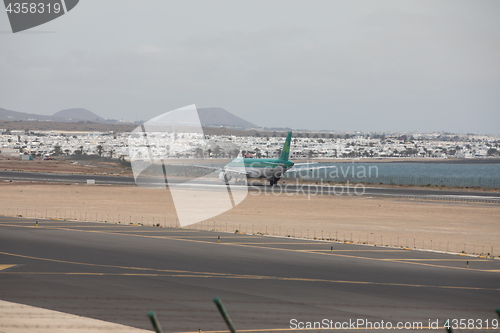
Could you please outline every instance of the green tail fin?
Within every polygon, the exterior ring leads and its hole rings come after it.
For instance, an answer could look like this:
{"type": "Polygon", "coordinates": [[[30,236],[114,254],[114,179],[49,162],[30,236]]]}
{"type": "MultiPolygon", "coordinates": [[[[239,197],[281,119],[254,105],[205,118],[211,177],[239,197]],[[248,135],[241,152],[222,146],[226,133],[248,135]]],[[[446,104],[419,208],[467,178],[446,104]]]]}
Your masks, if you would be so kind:
{"type": "Polygon", "coordinates": [[[290,145],[292,134],[292,132],[288,132],[288,134],[279,159],[287,161],[289,159],[290,145]]]}

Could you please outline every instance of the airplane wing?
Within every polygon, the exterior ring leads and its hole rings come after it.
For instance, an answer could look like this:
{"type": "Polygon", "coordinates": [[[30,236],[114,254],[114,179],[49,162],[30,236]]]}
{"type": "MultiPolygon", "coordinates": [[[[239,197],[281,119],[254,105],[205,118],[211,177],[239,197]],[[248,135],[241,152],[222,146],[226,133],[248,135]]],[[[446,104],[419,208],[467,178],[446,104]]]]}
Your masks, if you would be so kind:
{"type": "Polygon", "coordinates": [[[238,170],[231,168],[227,168],[223,169],[225,172],[241,174],[242,175],[247,175],[248,177],[249,173],[248,172],[240,170],[238,170]]]}
{"type": "Polygon", "coordinates": [[[240,174],[244,175],[248,175],[249,174],[245,171],[244,171],[229,167],[214,167],[199,165],[191,165],[191,167],[193,167],[211,170],[215,171],[228,172],[240,174]]]}

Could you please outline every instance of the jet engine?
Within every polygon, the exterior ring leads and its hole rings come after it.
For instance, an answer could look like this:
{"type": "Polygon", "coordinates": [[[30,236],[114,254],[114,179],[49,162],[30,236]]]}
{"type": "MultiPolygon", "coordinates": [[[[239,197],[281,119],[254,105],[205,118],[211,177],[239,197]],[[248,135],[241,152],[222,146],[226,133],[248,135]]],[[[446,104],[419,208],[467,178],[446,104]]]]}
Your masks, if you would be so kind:
{"type": "Polygon", "coordinates": [[[219,175],[219,179],[223,182],[225,183],[226,182],[230,181],[232,178],[232,176],[228,175],[226,174],[228,173],[222,172],[219,175]]]}

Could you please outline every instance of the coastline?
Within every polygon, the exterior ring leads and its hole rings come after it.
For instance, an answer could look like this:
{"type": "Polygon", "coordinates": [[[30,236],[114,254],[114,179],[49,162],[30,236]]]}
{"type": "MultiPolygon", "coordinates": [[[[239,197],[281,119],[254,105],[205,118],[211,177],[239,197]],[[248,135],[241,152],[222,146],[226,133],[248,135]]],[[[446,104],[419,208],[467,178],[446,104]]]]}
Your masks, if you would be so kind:
{"type": "Polygon", "coordinates": [[[460,158],[448,158],[444,159],[438,158],[399,158],[356,158],[354,159],[350,158],[346,159],[342,158],[336,159],[329,158],[321,159],[294,159],[293,162],[298,163],[370,163],[412,163],[435,164],[500,164],[500,158],[474,158],[470,159],[460,158]]]}

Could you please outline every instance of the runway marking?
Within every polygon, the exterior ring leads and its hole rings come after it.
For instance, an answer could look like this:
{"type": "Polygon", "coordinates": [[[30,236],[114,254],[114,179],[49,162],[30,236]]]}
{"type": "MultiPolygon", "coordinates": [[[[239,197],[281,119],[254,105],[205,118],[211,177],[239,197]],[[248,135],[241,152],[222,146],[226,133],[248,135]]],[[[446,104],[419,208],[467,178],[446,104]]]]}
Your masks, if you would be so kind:
{"type": "MultiPolygon", "coordinates": [[[[164,272],[179,273],[194,273],[190,271],[180,270],[171,270],[165,269],[147,268],[133,267],[123,266],[109,265],[99,264],[85,263],[68,261],[55,259],[44,258],[17,254],[4,252],[0,252],[0,254],[19,257],[23,258],[48,261],[69,264],[84,265],[98,267],[113,268],[135,270],[144,270],[164,272]]],[[[195,274],[218,275],[225,275],[225,273],[198,272],[195,274]]]]}
{"type": "Polygon", "coordinates": [[[462,259],[427,259],[423,258],[415,259],[407,259],[401,258],[403,259],[395,258],[393,259],[379,259],[382,260],[390,261],[392,260],[396,260],[401,261],[399,260],[410,261],[457,261],[462,262],[467,261],[472,262],[487,261],[491,261],[491,259],[466,259],[468,260],[462,259]]]}
{"type": "MultiPolygon", "coordinates": [[[[219,234],[213,236],[212,235],[202,236],[191,236],[179,235],[175,235],[169,236],[176,239],[183,239],[183,237],[195,238],[199,238],[201,239],[205,238],[212,239],[217,239],[217,236],[221,236],[221,239],[225,238],[226,239],[241,239],[241,237],[229,235],[219,234]]],[[[161,232],[161,230],[160,230],[156,232],[161,232]]]]}
{"type": "MultiPolygon", "coordinates": [[[[86,225],[79,225],[67,226],[68,228],[75,227],[75,228],[79,227],[83,228],[90,227],[100,228],[101,227],[112,227],[116,226],[129,227],[133,227],[133,225],[121,224],[107,224],[103,225],[96,225],[92,226],[86,225]]],[[[33,220],[38,220],[39,224],[42,224],[46,226],[51,226],[52,223],[54,227],[58,225],[58,224],[52,222],[56,222],[58,221],[39,219],[34,218],[33,220]]],[[[12,222],[0,222],[0,225],[10,226],[14,226],[16,225],[12,225],[12,222]]],[[[33,222],[26,222],[22,221],[24,222],[14,222],[17,224],[26,224],[31,225],[35,223],[33,222]]],[[[62,221],[62,222],[85,223],[97,223],[95,222],[88,222],[68,221],[62,221]]]]}
{"type": "MultiPolygon", "coordinates": [[[[122,224],[116,223],[118,224],[113,224],[109,223],[111,224],[97,225],[94,226],[90,225],[84,225],[66,226],[69,228],[90,228],[94,227],[99,228],[111,228],[117,226],[131,228],[136,228],[140,226],[128,224],[122,224]]],[[[99,222],[81,222],[84,223],[101,223],[99,222]]],[[[43,221],[39,221],[39,223],[43,223],[43,221]]]]}
{"type": "MultiPolygon", "coordinates": [[[[199,239],[206,238],[217,238],[217,236],[218,235],[222,236],[220,237],[222,238],[240,239],[246,236],[237,236],[236,236],[231,233],[212,231],[214,233],[218,233],[214,236],[209,235],[205,236],[191,236],[175,235],[171,237],[175,237],[179,239],[182,239],[182,237],[189,237],[189,239],[194,238],[201,238],[199,239]]],[[[253,236],[248,235],[246,235],[249,236],[245,238],[249,238],[253,236]]],[[[199,230],[195,230],[198,231],[199,233],[199,230]]],[[[207,230],[202,230],[205,231],[207,230]]]]}
{"type": "Polygon", "coordinates": [[[6,270],[15,266],[17,266],[17,264],[0,264],[0,272],[4,270],[6,270]]]}
{"type": "MultiPolygon", "coordinates": [[[[22,224],[26,224],[30,223],[28,224],[33,224],[33,222],[23,221],[16,221],[15,223],[22,224]]],[[[12,222],[0,222],[0,224],[10,223],[14,223],[12,222]]],[[[18,217],[13,217],[16,218],[18,217]]]]}
{"type": "MultiPolygon", "coordinates": [[[[153,226],[140,226],[135,223],[131,224],[126,222],[122,223],[108,222],[110,223],[102,222],[89,221],[69,220],[55,220],[42,218],[38,218],[39,223],[39,224],[44,223],[45,226],[50,226],[51,223],[55,222],[61,222],[56,224],[56,226],[64,222],[68,222],[77,224],[78,223],[85,224],[92,223],[95,225],[69,225],[65,227],[70,228],[104,228],[108,227],[110,228],[118,226],[125,227],[134,228],[134,230],[127,230],[130,231],[136,231],[136,228],[141,228],[145,227],[147,228],[153,226]]],[[[195,229],[183,229],[161,226],[160,228],[165,230],[167,232],[185,232],[190,233],[200,231],[195,229]]],[[[16,226],[11,223],[22,224],[27,224],[32,225],[34,222],[29,221],[17,221],[15,222],[0,222],[0,225],[11,226],[16,226]]],[[[151,231],[144,231],[147,232],[157,232],[160,230],[153,230],[151,231]]],[[[33,218],[35,221],[37,218],[33,218]]],[[[160,225],[162,224],[160,221],[160,225]]]]}
{"type": "MultiPolygon", "coordinates": [[[[87,272],[0,272],[0,275],[70,275],[93,276],[130,276],[153,277],[175,277],[210,278],[236,279],[253,280],[269,280],[284,281],[307,282],[318,282],[342,284],[376,285],[387,286],[411,287],[422,288],[455,289],[462,290],[475,290],[500,291],[500,288],[469,287],[463,286],[448,286],[413,284],[395,283],[383,282],[361,281],[332,280],[308,278],[293,278],[273,276],[247,275],[241,275],[228,273],[226,274],[220,273],[220,275],[210,273],[198,272],[189,272],[192,274],[173,274],[151,273],[109,273],[87,272]]],[[[83,265],[93,265],[91,264],[87,264],[83,263],[83,265]]],[[[42,258],[40,260],[48,260],[42,258]]]]}
{"type": "MultiPolygon", "coordinates": [[[[81,228],[92,227],[90,226],[69,226],[66,228],[75,228],[77,231],[77,228],[81,228]]],[[[132,231],[135,232],[139,230],[120,230],[115,232],[128,232],[132,231]]],[[[97,226],[100,228],[110,228],[111,230],[111,226],[97,226]]],[[[132,227],[134,226],[130,226],[117,224],[117,226],[126,227],[132,227]]],[[[47,225],[42,225],[45,226],[47,225]]],[[[50,227],[49,225],[48,227],[50,227]]],[[[150,232],[152,232],[151,230],[150,232]]]]}
{"type": "MultiPolygon", "coordinates": [[[[191,239],[181,238],[177,236],[157,236],[145,235],[129,234],[117,232],[111,232],[92,230],[83,230],[61,227],[37,227],[33,225],[32,226],[16,225],[8,225],[10,226],[17,227],[46,229],[83,232],[107,234],[148,238],[163,239],[167,239],[216,245],[221,246],[237,246],[270,250],[294,252],[315,254],[358,259],[375,261],[388,261],[382,258],[373,258],[351,255],[335,253],[325,253],[308,250],[299,250],[282,248],[258,246],[247,244],[239,244],[209,241],[191,239]]],[[[463,270],[496,273],[500,272],[500,270],[490,270],[461,267],[439,265],[427,263],[407,261],[403,259],[399,260],[393,259],[389,262],[435,267],[439,268],[463,270]]]]}
{"type": "MultiPolygon", "coordinates": [[[[361,258],[374,259],[378,260],[389,261],[434,261],[455,261],[462,262],[466,261],[475,262],[482,261],[491,262],[491,259],[477,259],[474,257],[467,259],[450,259],[442,258],[438,259],[428,258],[382,258],[362,257],[358,257],[361,258]]],[[[300,250],[295,250],[301,252],[314,252],[319,254],[322,252],[326,252],[330,253],[332,251],[328,249],[321,250],[311,249],[304,249],[300,250]]],[[[357,251],[362,252],[366,252],[363,250],[333,250],[333,253],[342,251],[347,252],[355,252],[357,251]]],[[[397,252],[400,250],[389,250],[386,252],[397,252]]],[[[382,251],[373,250],[373,252],[380,252],[382,251]]],[[[367,253],[372,250],[366,250],[367,253]]],[[[450,255],[452,254],[447,254],[450,255]]]]}
{"type": "MultiPolygon", "coordinates": [[[[160,233],[163,231],[161,230],[144,230],[137,229],[133,230],[120,230],[115,232],[124,233],[132,232],[147,233],[160,233]]],[[[166,230],[165,232],[167,232],[166,230]]]]}
{"type": "MultiPolygon", "coordinates": [[[[250,245],[254,244],[261,245],[321,245],[321,243],[313,242],[308,243],[306,242],[285,242],[281,243],[275,242],[277,243],[269,242],[270,243],[264,242],[234,242],[230,244],[239,245],[250,245]]],[[[323,250],[319,250],[317,251],[321,251],[323,250]]],[[[221,239],[222,241],[222,236],[221,239]]]]}
{"type": "MultiPolygon", "coordinates": [[[[42,218],[38,219],[40,225],[42,223],[46,226],[52,226],[49,224],[54,224],[54,227],[62,223],[53,223],[56,222],[68,222],[77,224],[81,223],[82,225],[69,225],[65,227],[72,228],[110,228],[118,226],[132,228],[135,230],[128,230],[131,231],[136,231],[136,228],[141,228],[145,227],[147,228],[153,226],[140,226],[135,223],[134,224],[124,223],[117,223],[111,222],[107,223],[103,222],[87,221],[83,221],[61,220],[62,221],[54,220],[48,220],[42,218]],[[95,225],[84,225],[83,224],[93,223],[95,225]]],[[[179,229],[167,227],[162,227],[163,230],[170,232],[191,232],[198,231],[200,230],[186,229],[179,229]]],[[[15,224],[28,224],[30,225],[34,223],[29,221],[16,221],[15,224]]],[[[0,225],[11,226],[13,222],[0,222],[0,225]]],[[[158,230],[148,231],[146,232],[157,232],[158,230]]],[[[33,220],[37,220],[37,218],[33,218],[33,220]]]]}
{"type": "MultiPolygon", "coordinates": [[[[401,252],[401,250],[397,249],[391,250],[381,249],[380,250],[368,249],[364,250],[366,249],[358,250],[360,249],[352,250],[336,250],[335,247],[333,251],[334,253],[337,252],[401,252]]],[[[299,250],[297,251],[302,251],[321,252],[331,252],[331,249],[313,249],[309,250],[305,249],[306,250],[299,250]]],[[[332,243],[330,244],[334,244],[336,243],[332,243]]]]}
{"type": "MultiPolygon", "coordinates": [[[[147,231],[145,230],[140,232],[165,232],[180,233],[184,232],[189,233],[195,232],[200,230],[195,230],[191,229],[191,230],[184,229],[180,229],[180,230],[175,228],[165,227],[145,226],[129,225],[128,226],[133,227],[140,228],[156,228],[156,230],[147,231]]],[[[135,230],[122,230],[125,231],[130,232],[137,231],[137,229],[133,229],[135,230]]],[[[127,226],[128,225],[124,225],[125,226],[127,226]]],[[[182,236],[177,236],[180,237],[182,236]]]]}

